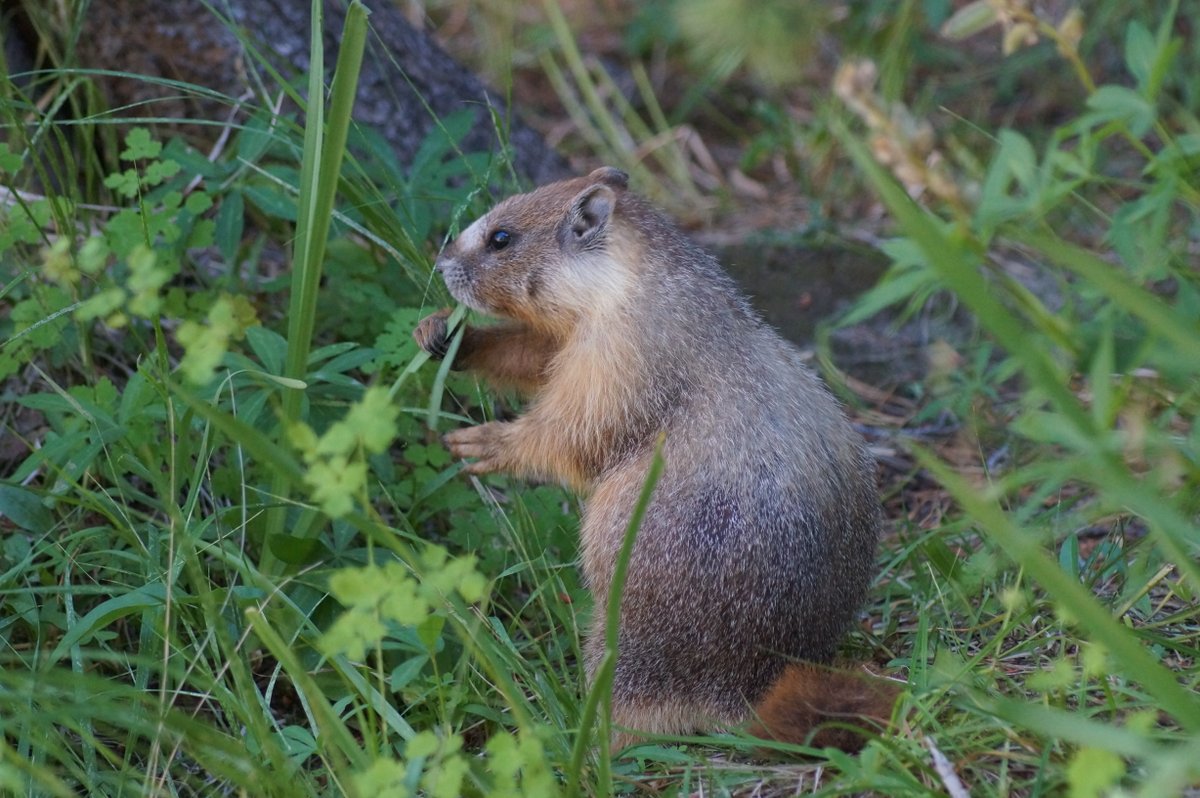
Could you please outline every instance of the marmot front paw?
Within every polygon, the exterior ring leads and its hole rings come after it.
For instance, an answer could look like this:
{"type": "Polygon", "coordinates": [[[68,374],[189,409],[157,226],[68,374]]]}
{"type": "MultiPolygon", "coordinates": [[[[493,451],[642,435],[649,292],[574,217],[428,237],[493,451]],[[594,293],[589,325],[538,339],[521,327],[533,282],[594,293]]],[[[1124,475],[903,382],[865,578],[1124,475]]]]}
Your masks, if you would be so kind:
{"type": "Polygon", "coordinates": [[[450,332],[447,322],[448,317],[452,312],[452,308],[445,308],[434,313],[421,320],[413,332],[413,337],[421,349],[429,354],[432,358],[440,360],[446,355],[450,342],[450,332]]]}
{"type": "Polygon", "coordinates": [[[502,422],[489,422],[480,425],[453,430],[442,438],[453,457],[460,459],[474,459],[463,468],[468,474],[486,474],[504,470],[502,459],[506,444],[506,438],[510,425],[502,422]]]}

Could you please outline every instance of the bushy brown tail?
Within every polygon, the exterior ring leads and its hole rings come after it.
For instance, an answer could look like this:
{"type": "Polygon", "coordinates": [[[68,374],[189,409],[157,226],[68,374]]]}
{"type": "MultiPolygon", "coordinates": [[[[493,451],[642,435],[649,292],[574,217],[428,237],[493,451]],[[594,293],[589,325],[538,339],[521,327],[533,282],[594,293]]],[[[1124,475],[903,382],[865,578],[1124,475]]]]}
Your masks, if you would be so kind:
{"type": "Polygon", "coordinates": [[[816,747],[832,746],[850,752],[860,750],[867,740],[865,733],[883,731],[888,725],[899,689],[896,683],[857,671],[828,668],[807,664],[792,664],[787,667],[755,708],[757,718],[749,728],[750,733],[761,738],[816,747]]]}

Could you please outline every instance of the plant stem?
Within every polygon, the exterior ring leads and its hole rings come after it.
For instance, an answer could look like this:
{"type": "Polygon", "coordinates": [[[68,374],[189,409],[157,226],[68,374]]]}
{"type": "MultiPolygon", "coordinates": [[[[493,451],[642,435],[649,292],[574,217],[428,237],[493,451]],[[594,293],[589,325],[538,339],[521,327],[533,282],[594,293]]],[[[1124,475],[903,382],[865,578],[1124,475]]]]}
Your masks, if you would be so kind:
{"type": "MultiPolygon", "coordinates": [[[[343,155],[345,150],[355,93],[365,45],[367,9],[358,0],[354,0],[348,9],[331,90],[329,116],[326,124],[324,108],[322,25],[322,5],[320,0],[313,0],[309,86],[305,137],[301,168],[300,191],[289,310],[288,347],[284,376],[299,381],[305,379],[314,330],[316,303],[343,155]]],[[[269,575],[278,571],[280,564],[270,549],[270,541],[283,533],[288,507],[283,503],[269,510],[259,568],[269,575]]],[[[282,424],[285,435],[287,427],[300,419],[304,396],[299,389],[284,389],[282,403],[282,424]]],[[[273,481],[271,493],[280,501],[287,497],[287,478],[278,474],[273,481]]],[[[315,534],[321,525],[309,522],[301,525],[307,537],[315,534]]]]}

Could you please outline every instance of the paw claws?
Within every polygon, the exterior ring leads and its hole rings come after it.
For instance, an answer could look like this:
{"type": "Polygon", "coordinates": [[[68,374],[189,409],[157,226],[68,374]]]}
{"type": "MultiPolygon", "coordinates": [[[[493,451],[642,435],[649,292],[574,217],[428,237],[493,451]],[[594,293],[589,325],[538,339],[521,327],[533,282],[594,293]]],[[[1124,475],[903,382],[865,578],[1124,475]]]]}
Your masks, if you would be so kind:
{"type": "Polygon", "coordinates": [[[447,319],[452,309],[446,308],[428,316],[421,320],[413,331],[413,336],[420,348],[434,358],[439,360],[443,358],[448,350],[450,339],[450,333],[447,323],[447,319]]]}
{"type": "Polygon", "coordinates": [[[501,449],[501,431],[498,424],[496,422],[455,430],[443,436],[443,443],[455,459],[473,459],[462,469],[468,474],[485,474],[501,470],[499,454],[501,449]]]}

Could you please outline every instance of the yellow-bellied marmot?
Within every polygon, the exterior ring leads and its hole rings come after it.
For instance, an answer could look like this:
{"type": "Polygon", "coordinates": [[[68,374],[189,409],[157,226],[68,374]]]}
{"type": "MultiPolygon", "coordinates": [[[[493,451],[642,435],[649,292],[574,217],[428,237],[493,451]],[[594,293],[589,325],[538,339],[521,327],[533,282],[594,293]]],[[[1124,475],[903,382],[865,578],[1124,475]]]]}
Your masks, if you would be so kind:
{"type": "MultiPolygon", "coordinates": [[[[526,393],[530,402],[520,418],[452,431],[444,440],[472,474],[498,472],[564,483],[587,495],[581,530],[583,572],[596,601],[595,621],[585,648],[590,674],[604,651],[604,607],[622,540],[661,432],[665,467],[636,538],[622,600],[613,699],[613,722],[630,730],[676,734],[757,720],[756,733],[800,742],[821,721],[884,713],[889,694],[851,674],[794,663],[828,663],[864,596],[872,571],[880,521],[872,464],[863,443],[821,382],[802,364],[797,350],[762,322],[720,266],[650,205],[627,189],[627,174],[603,167],[582,178],[562,181],[504,201],[465,230],[436,261],[451,294],[471,308],[506,320],[498,325],[466,328],[454,365],[526,393]]],[[[444,310],[423,320],[414,334],[424,350],[444,356],[450,335],[444,310]]],[[[815,742],[854,747],[853,737],[834,730],[815,742]]]]}

